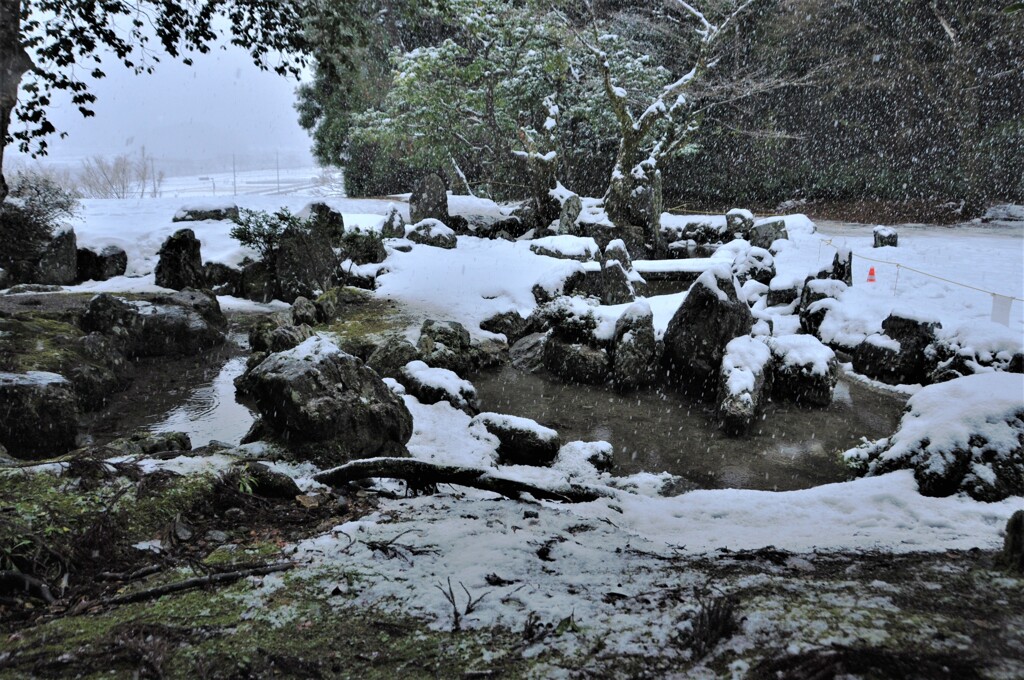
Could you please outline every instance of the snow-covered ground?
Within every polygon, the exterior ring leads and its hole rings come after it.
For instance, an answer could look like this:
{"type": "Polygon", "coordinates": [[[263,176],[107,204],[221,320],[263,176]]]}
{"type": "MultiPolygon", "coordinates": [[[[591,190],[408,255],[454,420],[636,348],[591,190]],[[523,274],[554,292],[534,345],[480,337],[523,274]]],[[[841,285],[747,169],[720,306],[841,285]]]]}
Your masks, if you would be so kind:
{"type": "MultiPolygon", "coordinates": [[[[666,556],[773,546],[794,552],[845,550],[936,551],[1001,546],[1001,527],[1024,502],[1021,497],[985,504],[963,496],[932,498],[919,495],[912,472],[906,471],[798,491],[776,492],[730,489],[694,491],[673,498],[657,495],[666,477],[656,471],[618,480],[578,464],[515,470],[532,481],[573,481],[607,487],[612,497],[578,505],[539,504],[536,517],[523,517],[528,505],[491,501],[486,493],[445,490],[432,497],[384,502],[378,513],[297,545],[296,557],[307,561],[309,576],[325,578],[334,589],[340,571],[362,573],[357,600],[421,613],[444,627],[451,606],[432,584],[446,576],[475,590],[486,586],[488,573],[516,582],[482,604],[468,625],[499,623],[521,625],[523,612],[599,617],[610,630],[622,629],[621,645],[631,645],[650,633],[648,644],[658,645],[658,617],[672,619],[670,613],[616,619],[616,609],[593,594],[618,589],[639,592],[665,578],[659,560],[666,556]],[[413,532],[400,542],[432,547],[412,561],[385,559],[365,545],[372,539],[386,541],[406,531],[413,532]],[[553,568],[536,558],[544,545],[559,563],[553,568]]],[[[791,238],[775,259],[780,278],[801,279],[831,262],[837,245],[854,251],[854,285],[843,295],[835,333],[849,339],[879,331],[882,320],[895,308],[938,319],[947,330],[975,334],[978,343],[1024,347],[1024,302],[1012,301],[1008,327],[991,322],[992,294],[1024,299],[1024,233],[1020,228],[899,226],[899,248],[871,248],[871,225],[814,225],[804,216],[789,216],[791,238]],[[895,263],[949,279],[945,281],[898,269],[895,263]],[[876,283],[866,282],[870,266],[875,267],[876,283]]],[[[478,322],[496,313],[514,309],[526,315],[535,304],[531,289],[538,280],[562,275],[579,264],[534,254],[529,243],[461,237],[454,251],[416,245],[409,253],[391,251],[376,294],[398,300],[412,319],[437,318],[462,322],[475,337],[487,337],[478,322]]],[[[235,264],[249,254],[229,237],[230,222],[171,223],[171,217],[187,200],[165,198],[130,201],[85,201],[83,216],[75,225],[80,245],[120,245],[129,253],[128,276],[71,287],[67,290],[154,291],[152,272],[160,243],[177,228],[191,226],[202,242],[204,259],[235,264]]],[[[416,428],[408,449],[418,458],[458,464],[493,465],[495,442],[473,428],[469,416],[443,403],[427,406],[406,395],[416,428]]],[[[374,228],[381,223],[391,201],[329,198],[325,201],[344,212],[346,224],[374,228]]],[[[235,196],[242,207],[270,210],[285,206],[297,213],[311,196],[235,196]]],[[[659,334],[686,295],[682,293],[649,298],[659,334]]],[[[453,211],[500,213],[492,202],[453,197],[453,211]]],[[[607,327],[628,305],[595,309],[607,327]]],[[[792,317],[779,318],[775,333],[794,332],[792,317]]],[[[402,196],[393,201],[407,215],[402,196]]]]}

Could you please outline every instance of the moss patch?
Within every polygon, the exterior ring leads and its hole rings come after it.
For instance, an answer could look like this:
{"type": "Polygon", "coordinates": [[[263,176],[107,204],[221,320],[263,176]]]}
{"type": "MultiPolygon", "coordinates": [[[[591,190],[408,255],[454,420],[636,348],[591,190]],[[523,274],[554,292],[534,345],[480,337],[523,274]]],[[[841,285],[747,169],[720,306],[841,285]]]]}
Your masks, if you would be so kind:
{"type": "Polygon", "coordinates": [[[344,349],[365,359],[381,338],[387,335],[404,332],[413,321],[395,301],[377,298],[371,293],[353,288],[343,288],[330,291],[324,296],[332,296],[336,306],[335,320],[326,325],[326,329],[338,338],[339,345],[344,349]]]}

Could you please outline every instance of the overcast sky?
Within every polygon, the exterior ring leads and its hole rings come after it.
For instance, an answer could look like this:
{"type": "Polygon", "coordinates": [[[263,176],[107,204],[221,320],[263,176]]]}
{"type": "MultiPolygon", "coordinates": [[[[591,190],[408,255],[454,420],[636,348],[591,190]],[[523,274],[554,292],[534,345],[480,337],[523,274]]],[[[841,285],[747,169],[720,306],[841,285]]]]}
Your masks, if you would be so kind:
{"type": "Polygon", "coordinates": [[[90,83],[96,96],[95,117],[84,119],[65,97],[59,97],[48,113],[56,127],[69,133],[66,139],[51,136],[49,160],[74,164],[84,156],[138,153],[142,146],[165,167],[169,175],[230,169],[232,153],[236,155],[240,167],[273,167],[277,154],[283,167],[311,164],[309,135],[298,126],[294,108],[296,80],[257,70],[244,50],[232,47],[195,55],[192,68],[168,58],[156,66],[155,74],[137,76],[123,68],[109,66],[106,78],[90,83]]]}

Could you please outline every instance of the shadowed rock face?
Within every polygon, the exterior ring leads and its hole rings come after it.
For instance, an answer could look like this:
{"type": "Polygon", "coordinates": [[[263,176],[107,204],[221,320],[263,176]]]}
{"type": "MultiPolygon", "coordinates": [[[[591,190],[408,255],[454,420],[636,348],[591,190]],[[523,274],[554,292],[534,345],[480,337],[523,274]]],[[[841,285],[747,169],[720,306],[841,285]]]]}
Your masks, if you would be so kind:
{"type": "Polygon", "coordinates": [[[675,381],[688,392],[695,396],[711,399],[717,394],[718,375],[726,345],[734,338],[750,333],[754,320],[747,305],[738,298],[733,277],[727,270],[708,272],[695,282],[688,295],[669,323],[664,338],[663,364],[675,381]]]}
{"type": "Polygon", "coordinates": [[[200,242],[191,229],[182,229],[177,231],[163,243],[159,252],[159,259],[155,271],[155,281],[157,285],[177,290],[188,288],[204,288],[206,284],[200,249],[200,242]]]}
{"type": "Polygon", "coordinates": [[[411,222],[417,223],[425,219],[434,219],[445,223],[449,216],[446,189],[443,180],[435,174],[429,174],[417,183],[409,202],[411,222]]]}
{"type": "Polygon", "coordinates": [[[125,251],[117,246],[107,246],[98,252],[85,248],[78,248],[77,253],[77,280],[82,281],[94,280],[99,281],[104,281],[116,276],[120,276],[124,274],[127,268],[128,257],[125,251]]]}
{"type": "Polygon", "coordinates": [[[222,344],[226,338],[224,331],[227,323],[214,296],[199,291],[185,290],[171,295],[157,297],[150,301],[128,301],[105,293],[94,297],[79,323],[84,331],[102,333],[123,344],[123,352],[130,357],[177,355],[188,355],[222,344]]]}
{"type": "Polygon", "coordinates": [[[351,459],[379,455],[393,455],[405,453],[404,445],[412,436],[412,417],[401,398],[392,392],[374,371],[364,366],[360,359],[344,352],[332,343],[319,337],[312,337],[290,351],[273,354],[252,370],[248,379],[251,393],[266,426],[282,439],[300,444],[331,443],[318,458],[325,464],[339,464],[351,459]]]}
{"type": "Polygon", "coordinates": [[[60,375],[46,372],[32,371],[25,373],[0,373],[0,446],[6,447],[13,456],[25,458],[46,458],[61,455],[74,448],[77,431],[77,401],[70,382],[60,375]]]}

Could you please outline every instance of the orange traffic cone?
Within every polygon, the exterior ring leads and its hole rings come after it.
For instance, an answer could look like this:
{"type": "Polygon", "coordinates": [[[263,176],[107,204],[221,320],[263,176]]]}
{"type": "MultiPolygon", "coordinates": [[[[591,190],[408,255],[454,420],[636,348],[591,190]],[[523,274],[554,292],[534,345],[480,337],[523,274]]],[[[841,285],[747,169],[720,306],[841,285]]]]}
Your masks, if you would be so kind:
{"type": "Polygon", "coordinates": [[[867,282],[870,283],[876,282],[875,268],[871,267],[869,270],[868,276],[867,278],[867,282]]]}

